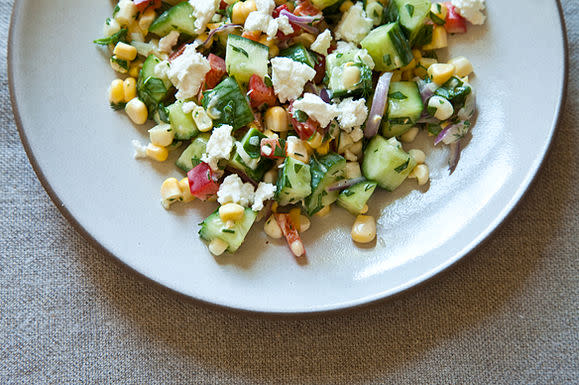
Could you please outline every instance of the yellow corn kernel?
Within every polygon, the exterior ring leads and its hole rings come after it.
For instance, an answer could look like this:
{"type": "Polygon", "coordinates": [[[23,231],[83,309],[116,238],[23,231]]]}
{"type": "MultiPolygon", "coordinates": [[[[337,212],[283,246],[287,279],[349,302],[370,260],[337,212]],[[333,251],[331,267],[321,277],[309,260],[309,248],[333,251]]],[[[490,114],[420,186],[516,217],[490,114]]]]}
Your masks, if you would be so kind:
{"type": "Polygon", "coordinates": [[[228,243],[218,238],[214,238],[210,243],[208,247],[209,250],[213,255],[218,256],[222,255],[227,249],[229,247],[228,243]]]}
{"type": "Polygon", "coordinates": [[[213,122],[203,107],[198,106],[193,109],[192,113],[192,117],[199,131],[203,132],[207,132],[212,130],[213,126],[213,122]]]}
{"type": "Polygon", "coordinates": [[[447,8],[442,3],[438,2],[432,4],[430,10],[431,13],[437,17],[442,21],[446,20],[447,12],[447,8]]]}
{"type": "Polygon", "coordinates": [[[321,217],[325,217],[329,214],[331,210],[331,206],[329,205],[327,206],[325,206],[315,214],[316,216],[321,217]]]}
{"type": "Polygon", "coordinates": [[[401,81],[402,79],[402,72],[399,70],[394,70],[393,73],[391,81],[396,82],[401,81]]]}
{"type": "Polygon", "coordinates": [[[151,143],[149,143],[146,148],[146,153],[147,157],[148,157],[159,162],[164,162],[168,157],[169,153],[166,147],[157,146],[151,143]]]}
{"type": "Polygon", "coordinates": [[[352,1],[348,0],[344,2],[340,5],[339,11],[340,9],[340,12],[344,13],[347,11],[354,5],[352,1]]]}
{"type": "Polygon", "coordinates": [[[410,70],[407,70],[403,71],[401,77],[403,81],[411,81],[414,76],[414,72],[411,68],[410,70]]]}
{"type": "Polygon", "coordinates": [[[413,142],[416,138],[419,132],[419,127],[415,126],[410,128],[410,129],[400,136],[401,141],[407,143],[413,142]]]}
{"type": "Polygon", "coordinates": [[[360,165],[358,162],[347,162],[346,164],[345,173],[346,179],[351,179],[358,178],[362,176],[360,165]]]}
{"type": "Polygon", "coordinates": [[[283,132],[288,130],[288,118],[286,110],[283,107],[277,106],[271,107],[266,111],[264,119],[265,125],[266,128],[274,132],[283,132]]]}
{"type": "Polygon", "coordinates": [[[419,77],[423,78],[427,75],[427,71],[429,67],[433,64],[437,63],[437,60],[433,58],[420,58],[418,62],[417,66],[414,70],[414,74],[419,77]]]}
{"type": "Polygon", "coordinates": [[[376,222],[374,217],[365,215],[358,215],[352,227],[351,234],[353,240],[358,243],[368,243],[374,240],[376,236],[376,222]]]}
{"type": "Polygon", "coordinates": [[[179,181],[179,186],[181,190],[182,201],[185,202],[189,202],[194,200],[196,198],[191,194],[189,182],[187,176],[179,181]]]}
{"type": "Polygon", "coordinates": [[[345,67],[343,71],[342,78],[342,84],[345,89],[348,90],[352,89],[354,86],[360,82],[361,76],[360,68],[356,66],[351,65],[345,67]]]}
{"type": "Polygon", "coordinates": [[[417,164],[423,164],[425,161],[426,160],[426,156],[424,152],[418,149],[412,149],[409,151],[409,155],[415,160],[417,164]]]}
{"type": "Polygon", "coordinates": [[[413,58],[407,65],[401,68],[400,67],[400,71],[404,72],[409,71],[411,71],[416,67],[417,63],[415,58],[413,58]]]}
{"type": "Polygon", "coordinates": [[[416,178],[419,186],[423,186],[424,185],[428,182],[429,178],[429,169],[427,165],[425,164],[420,164],[416,166],[408,176],[408,178],[416,178]]]}
{"type": "Polygon", "coordinates": [[[157,146],[165,147],[171,145],[174,139],[175,135],[170,124],[161,124],[154,127],[148,131],[150,140],[151,143],[157,146]]]}
{"type": "Polygon", "coordinates": [[[129,68],[128,75],[134,78],[138,78],[139,74],[143,64],[143,61],[141,60],[137,60],[131,63],[129,68]]]}
{"type": "Polygon", "coordinates": [[[279,53],[279,49],[277,45],[273,39],[268,39],[268,35],[264,35],[260,37],[259,42],[260,43],[268,47],[269,49],[269,57],[271,58],[276,57],[279,53]]]}
{"type": "Polygon", "coordinates": [[[148,118],[148,111],[146,105],[142,101],[137,98],[135,98],[126,103],[125,110],[130,119],[136,124],[140,125],[145,124],[148,118]]]}
{"type": "Polygon", "coordinates": [[[137,49],[134,47],[128,44],[121,42],[119,42],[115,47],[113,53],[117,58],[123,60],[130,61],[134,60],[137,56],[137,49]]]}
{"type": "Polygon", "coordinates": [[[324,155],[328,154],[330,146],[330,142],[332,141],[325,141],[327,142],[323,142],[317,149],[316,147],[316,152],[320,155],[324,155]]]}
{"type": "Polygon", "coordinates": [[[256,4],[254,0],[248,0],[244,2],[239,1],[233,5],[231,17],[232,23],[237,24],[244,24],[247,17],[250,13],[257,10],[256,4]]]}
{"type": "Polygon", "coordinates": [[[297,160],[301,161],[305,163],[309,163],[310,158],[309,153],[304,141],[294,137],[290,137],[291,140],[287,140],[287,155],[297,160]]]}
{"type": "Polygon", "coordinates": [[[421,52],[419,49],[413,49],[412,52],[415,62],[415,63],[419,61],[422,57],[422,53],[421,52]]]}
{"type": "Polygon", "coordinates": [[[302,43],[305,47],[309,49],[313,42],[315,41],[316,37],[313,35],[309,33],[306,32],[299,35],[293,39],[294,43],[302,43]]]}
{"type": "Polygon", "coordinates": [[[130,65],[130,64],[127,60],[122,60],[114,55],[110,57],[110,64],[112,69],[117,72],[122,74],[126,74],[128,72],[130,65]]]}
{"type": "Polygon", "coordinates": [[[428,44],[423,46],[422,49],[426,51],[437,49],[446,48],[448,45],[447,32],[443,26],[435,26],[433,30],[432,41],[428,44]]]}
{"type": "Polygon", "coordinates": [[[124,101],[128,102],[137,97],[137,90],[136,79],[132,77],[128,77],[123,83],[124,101]]]}
{"type": "Polygon", "coordinates": [[[471,62],[466,58],[462,56],[461,57],[457,57],[452,59],[448,61],[448,64],[454,65],[455,69],[455,74],[461,78],[467,76],[471,73],[473,72],[473,67],[471,62]]]}
{"type": "Polygon", "coordinates": [[[437,84],[442,85],[452,77],[455,71],[454,65],[450,64],[437,63],[433,64],[429,67],[427,72],[431,80],[437,84]]]}
{"type": "Polygon", "coordinates": [[[309,146],[314,149],[318,149],[323,143],[323,136],[318,132],[316,132],[308,141],[309,146]]]}
{"type": "Polygon", "coordinates": [[[279,239],[283,236],[282,231],[273,215],[271,215],[267,220],[264,225],[264,232],[270,237],[274,239],[279,239]]]}
{"type": "Polygon", "coordinates": [[[219,216],[223,222],[232,221],[237,221],[243,218],[244,214],[244,209],[241,205],[234,203],[228,203],[223,205],[219,209],[219,216]]]}
{"type": "Polygon", "coordinates": [[[275,213],[277,212],[278,204],[277,202],[273,202],[271,208],[272,212],[275,213]]]}
{"type": "Polygon", "coordinates": [[[301,209],[298,207],[290,210],[289,213],[290,219],[295,228],[299,230],[300,226],[301,209]]]}
{"type": "Polygon", "coordinates": [[[369,210],[369,208],[367,204],[365,204],[362,209],[361,208],[360,214],[366,214],[369,210]]]}
{"type": "Polygon", "coordinates": [[[179,181],[175,178],[168,178],[162,183],[161,190],[161,203],[165,209],[169,209],[171,204],[182,199],[182,192],[179,185],[179,181]]]}
{"type": "Polygon", "coordinates": [[[120,103],[124,101],[124,96],[123,81],[119,79],[114,79],[116,80],[113,80],[109,88],[109,101],[114,104],[116,104],[120,103]]]}
{"type": "Polygon", "coordinates": [[[300,215],[299,224],[299,230],[298,228],[299,233],[302,233],[306,231],[310,228],[311,224],[311,222],[309,218],[303,215],[300,215]]]}
{"type": "Polygon", "coordinates": [[[143,32],[148,33],[149,28],[155,19],[156,18],[156,14],[153,8],[149,7],[140,17],[138,23],[140,28],[143,32]]]}

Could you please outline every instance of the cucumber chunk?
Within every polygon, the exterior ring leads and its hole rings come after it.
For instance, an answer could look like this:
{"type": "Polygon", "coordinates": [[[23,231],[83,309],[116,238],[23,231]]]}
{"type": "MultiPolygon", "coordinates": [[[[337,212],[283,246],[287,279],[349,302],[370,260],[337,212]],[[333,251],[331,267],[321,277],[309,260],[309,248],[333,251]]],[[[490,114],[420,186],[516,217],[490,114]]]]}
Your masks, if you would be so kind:
{"type": "Polygon", "coordinates": [[[209,133],[203,133],[196,137],[191,144],[187,147],[176,161],[176,165],[184,171],[187,172],[189,171],[200,163],[202,155],[206,152],[206,146],[209,139],[210,135],[209,133]]]}
{"type": "Polygon", "coordinates": [[[159,103],[160,103],[166,99],[172,87],[171,82],[167,79],[160,79],[155,76],[155,66],[162,61],[154,55],[149,55],[145,61],[138,77],[137,86],[138,96],[140,100],[144,102],[148,109],[149,117],[153,117],[158,108],[159,103]]]}
{"type": "Polygon", "coordinates": [[[387,12],[387,17],[391,22],[399,21],[402,29],[408,38],[411,46],[421,46],[430,43],[432,39],[433,26],[430,24],[426,24],[430,13],[431,2],[428,0],[392,0],[389,4],[387,12]]]}
{"type": "Polygon", "coordinates": [[[373,181],[364,181],[342,191],[339,195],[337,201],[339,205],[347,210],[354,215],[359,215],[377,187],[377,183],[373,181]]]}
{"type": "Polygon", "coordinates": [[[310,161],[311,183],[312,193],[304,201],[306,211],[309,216],[313,215],[324,207],[329,205],[336,201],[340,191],[327,191],[327,188],[339,180],[344,178],[346,164],[346,160],[341,156],[335,153],[330,153],[318,159],[314,158],[310,161]]]}
{"type": "Polygon", "coordinates": [[[328,78],[328,87],[331,92],[331,98],[357,96],[366,97],[372,93],[372,70],[359,59],[362,50],[355,49],[349,52],[339,53],[333,53],[327,56],[326,61],[326,71],[328,78]],[[360,73],[360,80],[355,84],[347,87],[344,82],[344,71],[351,66],[356,67],[360,73]]]}
{"type": "Polygon", "coordinates": [[[313,68],[315,67],[317,61],[315,56],[307,49],[305,47],[301,42],[297,44],[292,46],[280,52],[278,56],[283,57],[287,57],[293,60],[307,65],[313,68]]]}
{"type": "Polygon", "coordinates": [[[416,124],[417,121],[421,116],[424,107],[420,93],[415,81],[408,82],[391,82],[388,96],[388,103],[387,118],[382,121],[382,134],[387,138],[398,136],[403,134],[416,124]]]}
{"type": "Polygon", "coordinates": [[[220,239],[229,245],[227,251],[231,253],[237,251],[242,244],[256,218],[257,214],[247,207],[245,210],[243,219],[237,222],[230,228],[225,225],[222,221],[217,210],[213,213],[201,223],[201,228],[199,232],[200,238],[208,242],[210,242],[215,239],[220,239]]]}
{"type": "Polygon", "coordinates": [[[309,165],[291,157],[287,157],[277,181],[276,199],[280,206],[297,203],[311,194],[311,178],[310,167],[309,165]]]}
{"type": "Polygon", "coordinates": [[[204,92],[203,102],[203,106],[213,121],[215,126],[226,124],[230,125],[236,130],[248,124],[254,120],[254,115],[245,96],[236,80],[232,77],[228,77],[211,90],[204,92]]]}
{"type": "Polygon", "coordinates": [[[176,31],[180,33],[186,34],[192,37],[196,37],[196,29],[194,23],[196,19],[193,15],[194,10],[192,5],[188,2],[183,2],[174,6],[159,16],[150,26],[149,31],[150,32],[160,37],[164,37],[172,31],[176,31]]]}
{"type": "Polygon", "coordinates": [[[230,162],[230,165],[244,172],[248,176],[256,181],[261,180],[266,172],[273,167],[274,161],[271,159],[261,157],[260,152],[261,152],[260,145],[261,139],[266,138],[267,137],[255,128],[251,128],[240,141],[240,146],[236,146],[235,152],[230,162]]]}
{"type": "Polygon", "coordinates": [[[182,108],[183,104],[183,101],[176,101],[175,103],[167,107],[169,115],[169,120],[175,134],[175,139],[180,140],[187,140],[197,135],[199,131],[192,117],[191,113],[184,113],[182,108]]]}
{"type": "Polygon", "coordinates": [[[414,158],[404,151],[400,143],[394,138],[387,140],[381,136],[376,135],[369,143],[364,153],[364,160],[362,166],[362,170],[363,174],[367,179],[376,181],[379,186],[389,191],[395,190],[407,177],[417,164],[414,158]]]}
{"type": "Polygon", "coordinates": [[[268,74],[269,48],[266,46],[246,38],[232,34],[231,33],[228,37],[226,51],[226,68],[229,75],[234,77],[239,82],[243,84],[247,84],[252,75],[256,74],[262,78],[268,74]]]}
{"type": "Polygon", "coordinates": [[[362,47],[366,49],[375,62],[375,71],[391,71],[407,65],[414,58],[409,44],[398,23],[394,22],[386,25],[381,26],[371,31],[360,43],[362,47]]]}

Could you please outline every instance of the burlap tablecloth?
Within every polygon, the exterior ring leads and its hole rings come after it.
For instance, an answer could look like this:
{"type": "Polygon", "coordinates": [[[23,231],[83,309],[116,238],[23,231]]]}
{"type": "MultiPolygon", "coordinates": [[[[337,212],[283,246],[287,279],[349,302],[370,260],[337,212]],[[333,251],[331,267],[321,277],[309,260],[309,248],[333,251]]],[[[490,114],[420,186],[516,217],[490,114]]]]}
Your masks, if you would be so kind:
{"type": "Polygon", "coordinates": [[[89,245],[60,214],[38,182],[20,142],[11,111],[6,72],[5,50],[12,0],[0,0],[1,69],[0,108],[0,384],[77,383],[163,384],[167,383],[240,384],[251,383],[344,384],[358,383],[567,384],[579,382],[578,242],[579,200],[577,195],[579,136],[577,129],[579,86],[579,1],[564,1],[570,48],[569,92],[562,119],[549,155],[533,186],[517,209],[485,245],[431,283],[394,300],[349,313],[305,320],[273,320],[210,309],[178,296],[134,274],[112,258],[89,245]]]}

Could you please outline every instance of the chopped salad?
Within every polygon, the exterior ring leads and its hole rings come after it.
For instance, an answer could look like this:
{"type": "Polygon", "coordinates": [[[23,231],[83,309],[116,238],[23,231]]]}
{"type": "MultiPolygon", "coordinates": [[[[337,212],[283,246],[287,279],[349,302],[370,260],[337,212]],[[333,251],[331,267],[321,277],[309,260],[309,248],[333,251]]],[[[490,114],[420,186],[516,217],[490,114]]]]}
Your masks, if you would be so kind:
{"type": "Polygon", "coordinates": [[[272,238],[285,238],[295,258],[305,258],[306,251],[300,235],[310,227],[310,216],[326,216],[335,202],[356,217],[350,234],[356,243],[370,243],[376,238],[376,220],[367,214],[372,195],[379,189],[394,191],[408,178],[414,178],[421,187],[429,182],[429,170],[424,152],[411,146],[420,130],[433,137],[434,145],[451,145],[449,168],[452,174],[460,157],[461,141],[471,127],[476,106],[473,88],[468,79],[474,68],[466,57],[457,57],[445,62],[438,60],[437,50],[448,47],[448,35],[467,32],[467,20],[478,25],[485,21],[484,0],[454,0],[436,4],[426,0],[119,0],[104,28],[104,37],[94,42],[110,48],[110,66],[123,77],[110,83],[109,98],[113,110],[124,110],[133,123],[141,126],[151,119],[157,124],[148,131],[150,143],[133,142],[136,157],[165,162],[171,152],[179,152],[176,164],[187,176],[166,179],[161,185],[161,202],[167,210],[176,202],[217,201],[220,207],[202,222],[199,234],[214,255],[236,252],[255,223],[264,218],[264,231],[272,238]]]}

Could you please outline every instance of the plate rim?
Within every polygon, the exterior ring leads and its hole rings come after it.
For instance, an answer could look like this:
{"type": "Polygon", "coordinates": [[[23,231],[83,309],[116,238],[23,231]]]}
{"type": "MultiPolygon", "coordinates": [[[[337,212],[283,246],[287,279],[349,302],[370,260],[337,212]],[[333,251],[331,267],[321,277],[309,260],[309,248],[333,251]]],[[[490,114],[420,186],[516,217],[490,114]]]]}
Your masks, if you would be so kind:
{"type": "Polygon", "coordinates": [[[328,309],[280,312],[260,310],[226,305],[213,302],[189,295],[167,286],[140,272],[125,262],[97,240],[71,213],[52,187],[45,175],[32,150],[23,126],[19,108],[15,96],[14,73],[13,61],[14,57],[14,38],[16,21],[24,2],[17,1],[13,4],[8,32],[7,51],[7,70],[9,91],[12,111],[21,142],[31,165],[38,179],[52,202],[72,227],[93,247],[101,251],[121,267],[136,274],[138,278],[153,284],[158,288],[170,294],[214,310],[273,318],[307,318],[345,313],[386,302],[407,294],[427,284],[446,273],[460,261],[484,245],[496,231],[500,228],[516,209],[535,182],[549,152],[561,121],[563,108],[566,104],[568,92],[569,60],[569,49],[567,28],[561,0],[554,0],[558,11],[563,47],[563,74],[560,94],[552,125],[549,130],[549,137],[538,159],[529,170],[528,174],[509,201],[490,224],[458,252],[441,264],[395,288],[379,292],[369,296],[337,304],[328,309]]]}

